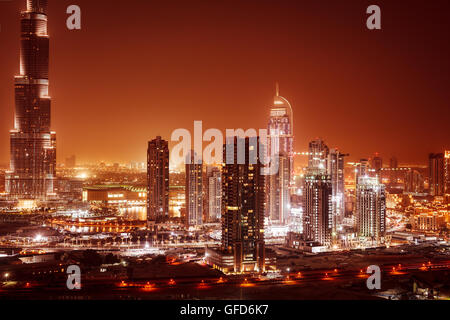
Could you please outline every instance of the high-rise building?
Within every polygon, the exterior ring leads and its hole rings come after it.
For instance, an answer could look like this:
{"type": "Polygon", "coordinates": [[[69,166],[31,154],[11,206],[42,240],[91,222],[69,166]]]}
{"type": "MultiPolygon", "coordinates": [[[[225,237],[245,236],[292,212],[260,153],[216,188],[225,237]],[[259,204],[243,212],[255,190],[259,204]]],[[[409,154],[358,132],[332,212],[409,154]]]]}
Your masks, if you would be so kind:
{"type": "Polygon", "coordinates": [[[221,212],[222,204],[221,206],[222,196],[222,180],[220,168],[214,167],[207,173],[208,189],[208,221],[216,221],[220,220],[221,216],[221,212]]]}
{"type": "Polygon", "coordinates": [[[398,175],[397,175],[398,161],[396,157],[392,157],[390,160],[389,180],[389,184],[392,185],[396,184],[397,183],[398,175]]]}
{"type": "Polygon", "coordinates": [[[444,168],[444,153],[430,153],[429,156],[429,184],[430,194],[434,196],[440,196],[444,195],[444,181],[445,177],[444,168]]]}
{"type": "Polygon", "coordinates": [[[327,167],[327,158],[329,153],[329,149],[328,147],[322,139],[318,138],[316,138],[316,139],[310,142],[309,145],[308,168],[311,169],[326,169],[327,167]]]}
{"type": "Polygon", "coordinates": [[[259,155],[259,137],[254,144],[251,138],[236,138],[227,139],[227,143],[224,147],[224,159],[234,159],[233,163],[228,162],[222,166],[222,244],[220,249],[216,250],[207,248],[207,263],[225,272],[265,271],[264,224],[265,196],[265,177],[261,171],[263,165],[259,155]],[[245,147],[245,163],[237,164],[237,144],[244,141],[245,147]]]}
{"type": "Polygon", "coordinates": [[[378,152],[376,153],[375,153],[373,158],[372,159],[371,163],[371,167],[374,171],[376,175],[380,176],[381,169],[383,168],[383,162],[381,157],[380,157],[378,152]]]}
{"type": "Polygon", "coordinates": [[[191,150],[188,154],[186,158],[185,170],[186,174],[186,217],[188,226],[197,226],[203,224],[203,179],[202,172],[203,168],[201,156],[198,156],[195,152],[191,150]]]}
{"type": "Polygon", "coordinates": [[[370,174],[370,169],[369,160],[367,159],[360,159],[360,161],[361,162],[357,163],[355,173],[355,186],[358,182],[360,177],[365,176],[369,176],[370,174]]]}
{"type": "Polygon", "coordinates": [[[50,130],[51,120],[51,111],[50,107],[51,101],[48,90],[49,82],[49,37],[47,31],[47,0],[28,0],[26,10],[21,13],[21,38],[20,61],[20,74],[15,77],[15,122],[14,129],[10,131],[10,145],[11,151],[10,170],[6,174],[6,191],[12,198],[23,198],[45,200],[54,190],[56,159],[56,134],[50,130]]]}
{"type": "Polygon", "coordinates": [[[342,222],[344,217],[345,211],[345,191],[344,187],[345,183],[344,178],[344,164],[345,166],[344,158],[349,154],[343,154],[337,149],[333,147],[328,155],[327,166],[327,172],[331,179],[332,189],[333,217],[333,229],[335,233],[342,222]]]}
{"type": "Polygon", "coordinates": [[[303,228],[303,233],[305,240],[316,242],[323,246],[331,246],[332,242],[333,222],[332,184],[332,181],[330,176],[326,174],[325,170],[319,169],[308,169],[308,172],[305,178],[304,199],[303,228]]]}
{"type": "Polygon", "coordinates": [[[361,176],[358,181],[356,192],[356,223],[358,236],[375,242],[378,244],[382,242],[386,231],[386,203],[385,186],[379,183],[378,177],[361,176]]]}
{"type": "Polygon", "coordinates": [[[450,194],[450,151],[445,151],[445,158],[444,163],[445,167],[444,169],[445,187],[445,192],[446,194],[450,194]]]}
{"type": "Polygon", "coordinates": [[[424,189],[424,180],[421,174],[416,170],[411,169],[405,174],[404,191],[406,193],[423,193],[424,189]]]}
{"type": "Polygon", "coordinates": [[[167,141],[159,136],[155,139],[148,142],[147,159],[147,220],[152,221],[158,221],[168,217],[169,209],[169,150],[167,141]]]}
{"type": "Polygon", "coordinates": [[[268,139],[269,154],[274,154],[278,153],[279,157],[279,163],[278,172],[269,176],[267,180],[267,213],[272,223],[279,224],[287,224],[290,214],[290,186],[293,173],[293,119],[292,108],[287,99],[279,95],[278,85],[274,99],[274,103],[270,110],[270,116],[268,125],[269,141],[268,139]]]}

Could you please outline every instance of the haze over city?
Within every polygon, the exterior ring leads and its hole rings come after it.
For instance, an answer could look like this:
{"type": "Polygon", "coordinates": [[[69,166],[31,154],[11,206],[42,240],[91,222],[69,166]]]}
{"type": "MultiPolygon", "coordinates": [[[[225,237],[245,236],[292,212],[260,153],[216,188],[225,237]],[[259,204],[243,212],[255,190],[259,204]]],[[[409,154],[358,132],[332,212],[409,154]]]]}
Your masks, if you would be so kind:
{"type": "MultiPolygon", "coordinates": [[[[323,1],[319,3],[300,1],[264,1],[190,1],[173,1],[169,4],[137,0],[122,2],[78,0],[83,16],[81,31],[69,31],[65,26],[65,10],[70,1],[51,1],[49,7],[49,33],[51,41],[50,92],[52,99],[52,127],[58,134],[57,160],[61,163],[65,157],[75,154],[79,163],[104,161],[111,162],[145,161],[146,141],[159,134],[169,140],[171,132],[177,128],[193,129],[193,120],[202,120],[204,129],[211,128],[267,128],[267,120],[276,82],[280,82],[280,92],[292,103],[295,125],[295,150],[306,151],[308,142],[318,136],[322,137],[327,143],[349,153],[352,160],[373,155],[377,151],[385,158],[396,156],[400,163],[426,164],[428,153],[449,148],[450,135],[447,120],[450,116],[448,83],[450,46],[440,35],[448,16],[448,1],[409,1],[386,2],[383,7],[383,30],[373,34],[364,27],[364,14],[368,1],[323,1]]],[[[1,43],[7,50],[1,50],[2,71],[0,75],[0,163],[7,164],[9,160],[9,130],[13,127],[14,95],[12,83],[13,75],[18,74],[19,28],[18,12],[25,7],[22,1],[0,2],[1,43]]]]}

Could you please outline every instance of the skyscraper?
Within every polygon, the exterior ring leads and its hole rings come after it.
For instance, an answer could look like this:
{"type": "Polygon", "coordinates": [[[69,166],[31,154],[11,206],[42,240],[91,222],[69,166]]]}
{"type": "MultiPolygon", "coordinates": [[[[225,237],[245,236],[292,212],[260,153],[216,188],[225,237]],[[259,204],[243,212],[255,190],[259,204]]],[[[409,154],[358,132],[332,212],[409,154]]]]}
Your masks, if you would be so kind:
{"type": "Polygon", "coordinates": [[[186,217],[188,226],[197,226],[202,224],[203,220],[203,194],[202,159],[195,152],[191,150],[188,154],[186,160],[185,168],[186,178],[186,190],[185,188],[186,196],[186,217]]]}
{"type": "Polygon", "coordinates": [[[317,138],[309,143],[308,167],[310,169],[326,169],[327,167],[327,158],[329,153],[329,149],[328,147],[322,139],[318,138],[317,138]]]}
{"type": "Polygon", "coordinates": [[[442,196],[444,193],[444,181],[445,177],[444,168],[444,153],[430,153],[429,156],[429,184],[430,194],[434,196],[442,196]]]}
{"type": "Polygon", "coordinates": [[[50,97],[48,93],[49,79],[49,37],[47,31],[47,0],[27,0],[27,10],[21,13],[21,38],[20,61],[20,74],[15,77],[15,122],[14,129],[10,131],[10,143],[11,151],[10,170],[6,174],[6,191],[12,198],[25,198],[41,200],[45,200],[49,194],[54,193],[54,187],[56,160],[56,134],[50,130],[51,120],[50,97]]]}
{"type": "Polygon", "coordinates": [[[270,111],[270,116],[268,126],[269,139],[268,143],[270,155],[278,152],[279,158],[279,165],[277,173],[269,176],[267,180],[267,202],[268,216],[273,223],[280,224],[287,224],[290,214],[290,186],[293,173],[293,119],[292,108],[289,102],[283,97],[279,95],[278,84],[274,99],[274,103],[270,111]]]}
{"type": "Polygon", "coordinates": [[[318,243],[323,246],[331,246],[332,241],[333,219],[332,186],[331,177],[326,174],[325,170],[317,169],[308,169],[308,172],[305,178],[304,199],[303,232],[305,240],[313,241],[318,243]]]}
{"type": "Polygon", "coordinates": [[[359,178],[363,176],[369,176],[370,174],[370,169],[369,160],[367,159],[360,159],[360,161],[361,162],[357,163],[355,173],[355,185],[358,184],[359,178]]]}
{"type": "Polygon", "coordinates": [[[227,139],[227,143],[224,147],[224,159],[234,159],[233,163],[228,162],[223,166],[222,175],[222,244],[220,249],[216,250],[206,248],[207,262],[225,272],[265,271],[264,224],[265,196],[265,176],[260,173],[263,165],[259,155],[259,139],[245,138],[235,138],[227,139]],[[237,164],[238,143],[243,143],[245,147],[245,163],[237,164]]]}
{"type": "Polygon", "coordinates": [[[222,204],[221,206],[222,196],[222,181],[221,172],[219,168],[213,167],[207,176],[208,186],[208,217],[209,221],[218,221],[221,217],[221,212],[222,204]]]}
{"type": "Polygon", "coordinates": [[[373,170],[374,170],[376,175],[380,176],[380,172],[383,167],[383,162],[381,157],[380,157],[378,152],[377,151],[374,155],[373,159],[372,157],[371,166],[373,170]]]}
{"type": "Polygon", "coordinates": [[[392,185],[396,184],[397,182],[398,175],[397,175],[398,161],[396,157],[392,157],[390,160],[390,164],[389,179],[389,184],[392,185]]]}
{"type": "Polygon", "coordinates": [[[369,239],[376,242],[378,245],[382,241],[386,231],[386,203],[385,186],[379,183],[378,178],[376,177],[361,176],[358,181],[356,192],[356,223],[358,236],[369,239]]]}
{"type": "Polygon", "coordinates": [[[450,151],[445,151],[445,161],[444,165],[445,165],[444,171],[445,181],[445,192],[446,194],[450,194],[450,151]]]}
{"type": "Polygon", "coordinates": [[[344,217],[345,207],[345,202],[344,195],[345,197],[344,180],[344,164],[345,166],[344,158],[349,154],[343,154],[337,149],[333,147],[328,155],[327,166],[327,172],[331,179],[332,189],[333,216],[333,230],[336,232],[344,217]]]}
{"type": "Polygon", "coordinates": [[[167,141],[159,136],[155,139],[148,142],[147,159],[147,220],[152,221],[160,220],[168,217],[169,207],[169,150],[167,141]]]}

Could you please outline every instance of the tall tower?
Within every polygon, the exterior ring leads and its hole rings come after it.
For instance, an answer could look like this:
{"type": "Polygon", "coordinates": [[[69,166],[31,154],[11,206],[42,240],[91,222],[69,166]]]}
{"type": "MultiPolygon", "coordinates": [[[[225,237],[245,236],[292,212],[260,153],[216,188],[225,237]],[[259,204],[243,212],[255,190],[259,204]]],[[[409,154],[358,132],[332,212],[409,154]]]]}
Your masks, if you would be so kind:
{"type": "Polygon", "coordinates": [[[383,163],[382,159],[377,151],[374,155],[373,159],[372,157],[371,166],[373,170],[374,170],[376,175],[378,175],[379,178],[380,176],[381,170],[383,167],[383,163]]]}
{"type": "Polygon", "coordinates": [[[305,239],[317,242],[324,246],[331,246],[333,225],[332,185],[330,176],[326,174],[324,170],[310,169],[305,178],[304,203],[303,232],[305,239]]]}
{"type": "Polygon", "coordinates": [[[444,165],[445,165],[444,169],[445,183],[445,192],[446,194],[450,194],[450,151],[445,151],[445,161],[444,165]]]}
{"type": "Polygon", "coordinates": [[[327,168],[327,158],[329,153],[329,149],[328,147],[322,139],[318,138],[317,138],[309,143],[309,147],[308,168],[311,169],[322,169],[326,170],[327,168]]]}
{"type": "Polygon", "coordinates": [[[429,178],[430,194],[433,196],[440,196],[444,195],[445,190],[444,185],[445,176],[444,161],[444,153],[430,153],[429,156],[429,178]]]}
{"type": "Polygon", "coordinates": [[[186,180],[185,178],[186,188],[185,190],[186,194],[186,210],[187,226],[197,226],[202,224],[203,220],[203,192],[202,159],[192,150],[188,153],[186,161],[185,168],[186,180]]]}
{"type": "Polygon", "coordinates": [[[10,170],[6,174],[6,191],[11,197],[41,200],[45,200],[49,194],[53,193],[54,187],[56,160],[56,134],[50,131],[50,123],[51,113],[50,108],[51,100],[48,94],[49,78],[49,37],[47,31],[47,0],[27,0],[27,8],[21,14],[20,74],[15,77],[15,122],[14,129],[10,131],[10,170]]]}
{"type": "Polygon", "coordinates": [[[147,220],[152,221],[160,220],[168,217],[169,207],[168,203],[169,201],[169,150],[167,141],[158,136],[153,140],[148,143],[147,160],[147,220]]]}
{"type": "Polygon", "coordinates": [[[221,216],[221,211],[222,189],[222,181],[221,172],[219,168],[213,167],[210,171],[207,176],[208,190],[208,217],[209,221],[216,221],[220,220],[221,216]]]}
{"type": "Polygon", "coordinates": [[[377,177],[360,176],[359,178],[356,190],[356,219],[358,236],[370,239],[378,244],[382,241],[386,231],[386,203],[385,186],[379,182],[377,177]]]}
{"type": "Polygon", "coordinates": [[[290,186],[293,175],[293,119],[292,108],[287,99],[279,95],[279,90],[277,84],[276,93],[274,99],[274,103],[270,110],[270,116],[268,125],[269,141],[268,139],[269,154],[276,154],[278,151],[279,159],[279,169],[277,173],[269,176],[267,180],[267,189],[268,215],[271,221],[278,224],[287,224],[290,214],[290,186]],[[272,139],[274,136],[275,140],[272,139]]]}
{"type": "Polygon", "coordinates": [[[350,155],[341,153],[337,148],[333,148],[328,155],[327,166],[327,172],[331,179],[332,187],[333,216],[333,231],[337,232],[340,224],[342,223],[344,216],[345,207],[344,170],[344,157],[350,155]]]}
{"type": "Polygon", "coordinates": [[[243,164],[238,164],[238,141],[242,142],[242,138],[235,137],[232,139],[227,139],[227,145],[224,146],[224,159],[234,158],[233,164],[228,162],[223,165],[222,176],[222,249],[233,256],[233,268],[235,272],[241,272],[246,270],[246,266],[252,265],[259,271],[263,271],[265,267],[264,228],[265,188],[265,176],[260,173],[263,166],[258,150],[261,146],[258,139],[255,144],[250,141],[254,139],[245,138],[244,142],[245,146],[245,160],[243,164]],[[255,161],[250,160],[253,155],[256,155],[255,161]]]}

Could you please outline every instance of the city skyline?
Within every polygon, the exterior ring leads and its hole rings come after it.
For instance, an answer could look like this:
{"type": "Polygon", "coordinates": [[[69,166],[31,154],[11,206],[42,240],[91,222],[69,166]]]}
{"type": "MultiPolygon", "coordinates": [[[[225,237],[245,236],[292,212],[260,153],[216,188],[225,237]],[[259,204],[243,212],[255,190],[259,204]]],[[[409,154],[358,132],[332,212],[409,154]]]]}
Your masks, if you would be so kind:
{"type": "MultiPolygon", "coordinates": [[[[361,21],[364,4],[327,4],[338,14],[319,13],[320,5],[282,1],[273,14],[273,24],[264,23],[272,7],[261,5],[247,22],[242,16],[254,8],[251,3],[203,4],[206,15],[199,15],[182,3],[170,7],[160,4],[115,5],[125,14],[119,28],[101,23],[100,9],[105,10],[113,22],[117,13],[100,1],[96,4],[79,1],[83,14],[81,31],[68,31],[65,27],[65,1],[50,2],[49,34],[52,39],[50,74],[52,79],[49,95],[53,98],[52,129],[58,132],[58,163],[75,153],[79,163],[104,161],[113,162],[145,161],[146,143],[158,134],[169,140],[171,131],[181,127],[191,129],[194,120],[203,120],[205,128],[265,128],[275,83],[280,82],[281,94],[289,99],[294,109],[295,132],[294,149],[299,152],[307,150],[307,143],[319,135],[329,146],[350,152],[350,161],[378,153],[386,160],[395,155],[401,163],[427,163],[428,153],[449,149],[445,120],[449,112],[445,105],[449,95],[442,82],[449,68],[447,57],[450,47],[433,34],[441,24],[402,25],[407,16],[399,4],[382,4],[391,13],[385,16],[382,36],[368,33],[361,21]],[[412,43],[400,38],[404,29],[426,41],[427,46],[437,50],[418,53],[424,42],[412,43]],[[122,49],[112,51],[113,35],[122,38],[137,57],[132,61],[122,49]],[[135,22],[148,8],[152,23],[135,22]],[[332,48],[339,58],[331,62],[326,52],[332,48]],[[136,40],[145,34],[150,38],[144,45],[136,40]],[[93,72],[103,76],[100,84],[94,76],[86,77],[93,72]],[[348,40],[348,28],[359,42],[348,40]],[[87,46],[91,48],[89,55],[78,51],[87,46]],[[403,72],[393,71],[391,67],[398,64],[403,72]],[[169,108],[175,116],[168,119],[166,112],[169,108]],[[317,19],[300,19],[305,15],[312,15],[317,19]],[[422,115],[425,101],[428,117],[422,115]],[[182,30],[181,25],[198,22],[182,30]],[[318,33],[326,40],[317,42],[318,33]],[[75,81],[79,85],[75,91],[72,86],[75,81]],[[118,85],[114,78],[125,80],[118,85]],[[233,24],[227,20],[227,16],[233,17],[233,24]],[[362,79],[361,75],[374,75],[362,79]],[[263,52],[272,47],[271,53],[263,52]],[[416,72],[424,76],[412,76],[416,72]]],[[[14,74],[18,74],[17,54],[19,50],[17,12],[24,8],[23,1],[1,2],[0,19],[2,27],[0,38],[10,50],[1,52],[0,56],[6,67],[0,77],[1,116],[0,163],[7,166],[9,145],[8,132],[13,123],[13,89],[11,83],[14,74]]],[[[422,14],[423,20],[440,20],[443,3],[424,4],[419,1],[412,1],[408,12],[429,8],[422,14]]]]}
{"type": "MultiPolygon", "coordinates": [[[[272,300],[450,300],[450,149],[448,143],[446,69],[449,59],[433,59],[413,50],[421,47],[391,36],[403,28],[393,23],[399,5],[369,5],[363,15],[367,20],[360,34],[352,18],[359,6],[329,4],[332,14],[316,11],[318,4],[285,0],[280,3],[267,0],[194,1],[195,8],[184,2],[82,2],[67,7],[65,28],[74,32],[61,38],[61,28],[48,32],[48,22],[61,20],[58,8],[65,0],[21,0],[20,25],[19,71],[14,78],[14,125],[10,129],[10,169],[0,168],[0,207],[0,300],[30,299],[69,300],[159,300],[157,308],[171,318],[171,312],[187,315],[263,315],[257,308],[270,306],[272,300]],[[179,310],[161,305],[169,299],[188,304],[179,310]],[[218,309],[198,305],[214,301],[232,303],[218,309]],[[316,22],[326,15],[330,20],[321,21],[319,30],[307,29],[316,22]],[[101,7],[103,26],[92,19],[101,7]],[[428,165],[413,164],[423,152],[428,165]],[[268,304],[246,306],[246,301],[263,301],[268,304]],[[273,92],[272,104],[266,101],[266,91],[273,92]],[[336,25],[341,13],[346,19],[344,25],[336,25]],[[58,47],[69,38],[73,46],[58,47]],[[86,164],[88,154],[97,164],[86,164]],[[57,149],[63,161],[57,166],[57,149]],[[376,66],[365,61],[376,58],[376,66]],[[55,78],[49,66],[55,64],[55,78]]],[[[420,12],[439,25],[433,5],[420,12]]],[[[0,1],[0,5],[14,8],[16,0],[0,1]]],[[[438,57],[434,46],[427,53],[438,57]]],[[[5,29],[0,15],[0,35],[5,29]]]]}

